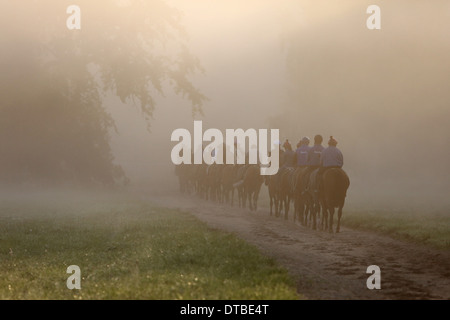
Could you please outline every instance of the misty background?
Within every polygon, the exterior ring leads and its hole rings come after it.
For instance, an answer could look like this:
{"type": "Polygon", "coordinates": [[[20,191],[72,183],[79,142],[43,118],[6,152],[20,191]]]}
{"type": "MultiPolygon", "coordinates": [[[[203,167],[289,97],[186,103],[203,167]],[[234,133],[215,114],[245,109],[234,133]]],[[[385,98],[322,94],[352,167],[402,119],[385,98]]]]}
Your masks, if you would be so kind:
{"type": "Polygon", "coordinates": [[[277,1],[259,0],[237,1],[178,0],[77,2],[81,9],[82,29],[78,31],[68,30],[65,26],[67,3],[47,1],[21,6],[10,1],[2,2],[1,37],[2,42],[0,92],[3,102],[0,106],[1,138],[0,170],[3,189],[26,185],[41,186],[63,181],[66,186],[89,182],[127,184],[129,188],[151,193],[177,192],[178,188],[169,154],[175,143],[170,141],[171,132],[178,128],[193,129],[193,120],[203,120],[203,128],[279,128],[281,140],[289,139],[293,145],[303,136],[324,135],[324,146],[330,135],[335,137],[344,155],[344,167],[351,181],[346,204],[374,206],[383,208],[400,207],[444,208],[449,206],[450,110],[450,2],[435,0],[432,5],[424,1],[277,1]],[[375,3],[381,7],[381,30],[366,29],[367,7],[375,3]]]}

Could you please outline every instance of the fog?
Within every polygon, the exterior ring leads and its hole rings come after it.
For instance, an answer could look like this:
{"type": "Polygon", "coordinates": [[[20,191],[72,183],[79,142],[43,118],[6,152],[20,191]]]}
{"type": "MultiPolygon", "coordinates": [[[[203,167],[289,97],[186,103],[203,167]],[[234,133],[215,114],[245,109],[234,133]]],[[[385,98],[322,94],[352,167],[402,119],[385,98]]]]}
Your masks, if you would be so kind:
{"type": "MultiPolygon", "coordinates": [[[[162,80],[163,94],[155,90],[152,94],[155,103],[151,119],[146,122],[139,104],[120,98],[111,90],[102,94],[102,104],[115,122],[117,130],[110,130],[111,146],[114,163],[120,165],[130,180],[129,188],[151,193],[177,192],[177,182],[169,154],[175,143],[170,141],[171,132],[179,127],[193,130],[193,120],[203,120],[203,128],[279,128],[281,140],[288,139],[294,144],[303,136],[324,135],[324,146],[330,135],[335,137],[344,155],[344,167],[351,180],[347,201],[349,205],[387,208],[398,207],[444,208],[449,206],[450,170],[450,129],[448,124],[450,106],[450,2],[444,1],[392,1],[328,1],[208,0],[167,0],[168,4],[180,12],[179,22],[186,37],[183,42],[202,67],[188,76],[191,84],[205,96],[201,112],[193,114],[192,101],[174,92],[168,79],[162,80]],[[367,30],[367,6],[377,4],[381,9],[381,30],[367,30]]],[[[1,23],[9,47],[37,35],[14,23],[14,17],[8,16],[1,23]]],[[[124,14],[121,21],[106,16],[110,12],[98,4],[96,14],[103,14],[114,27],[123,24],[125,32],[133,32],[133,22],[124,14]]],[[[92,30],[88,20],[96,17],[91,11],[86,16],[80,1],[83,22],[81,40],[92,30]]],[[[153,48],[176,56],[177,38],[168,38],[167,44],[153,48]]],[[[45,17],[53,13],[63,25],[67,17],[64,5],[59,4],[50,12],[41,13],[45,17]]],[[[36,21],[41,15],[28,12],[33,30],[40,27],[36,21]]],[[[111,61],[115,53],[113,49],[104,53],[103,61],[111,61]]],[[[149,9],[148,16],[157,20],[158,15],[149,9]]],[[[8,77],[14,77],[14,71],[9,71],[8,77]]],[[[123,50],[133,48],[124,44],[123,50]]],[[[121,1],[124,6],[130,1],[121,1]]]]}

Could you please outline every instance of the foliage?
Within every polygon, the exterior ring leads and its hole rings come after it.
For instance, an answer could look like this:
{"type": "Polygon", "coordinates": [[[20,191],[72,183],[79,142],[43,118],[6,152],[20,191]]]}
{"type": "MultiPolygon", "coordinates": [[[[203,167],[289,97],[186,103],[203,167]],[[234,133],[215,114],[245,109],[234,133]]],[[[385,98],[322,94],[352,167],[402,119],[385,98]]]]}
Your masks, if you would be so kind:
{"type": "Polygon", "coordinates": [[[186,48],[187,37],[181,25],[181,13],[161,0],[141,1],[110,1],[106,2],[78,1],[82,14],[81,30],[69,30],[66,26],[66,4],[48,0],[23,4],[10,1],[1,4],[0,10],[9,14],[0,23],[0,28],[12,32],[2,32],[0,36],[2,47],[0,62],[2,69],[0,76],[0,154],[0,178],[4,181],[27,182],[31,181],[46,182],[65,181],[87,183],[113,184],[124,177],[123,171],[114,161],[109,142],[111,130],[115,130],[114,123],[103,100],[109,93],[118,96],[126,106],[132,103],[138,107],[149,126],[155,106],[155,95],[163,95],[168,87],[190,100],[193,114],[200,112],[205,98],[189,80],[190,75],[202,70],[198,60],[186,48]]]}

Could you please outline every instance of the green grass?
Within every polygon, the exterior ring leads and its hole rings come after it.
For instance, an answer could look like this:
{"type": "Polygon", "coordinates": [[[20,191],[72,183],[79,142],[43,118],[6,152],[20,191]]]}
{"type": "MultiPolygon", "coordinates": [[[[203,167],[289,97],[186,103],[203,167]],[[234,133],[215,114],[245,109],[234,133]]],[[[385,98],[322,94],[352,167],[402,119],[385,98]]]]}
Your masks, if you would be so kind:
{"type": "Polygon", "coordinates": [[[260,254],[257,249],[232,235],[210,229],[187,213],[135,203],[74,205],[16,204],[0,203],[0,299],[294,299],[303,298],[296,293],[295,284],[285,269],[280,268],[273,260],[260,254]],[[65,272],[69,265],[78,265],[81,270],[81,290],[69,290],[65,283],[70,275],[65,272]]]}
{"type": "Polygon", "coordinates": [[[342,217],[342,224],[352,228],[374,231],[392,236],[398,238],[432,246],[441,249],[450,249],[450,215],[443,212],[426,213],[422,212],[402,211],[396,211],[392,210],[386,211],[345,210],[342,217]]]}

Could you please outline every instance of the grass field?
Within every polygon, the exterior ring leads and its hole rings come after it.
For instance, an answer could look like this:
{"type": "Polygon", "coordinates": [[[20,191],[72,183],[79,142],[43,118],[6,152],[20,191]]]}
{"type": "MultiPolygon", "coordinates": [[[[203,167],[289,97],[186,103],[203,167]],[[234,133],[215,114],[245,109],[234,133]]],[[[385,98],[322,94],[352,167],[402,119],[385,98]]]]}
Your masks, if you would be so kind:
{"type": "Polygon", "coordinates": [[[450,249],[450,215],[440,211],[427,213],[418,211],[374,210],[363,210],[347,209],[343,215],[342,220],[343,225],[354,228],[373,231],[389,235],[397,238],[428,245],[442,249],[450,249]]]}
{"type": "Polygon", "coordinates": [[[253,247],[232,235],[210,229],[187,213],[142,204],[120,203],[53,205],[38,203],[19,204],[0,202],[0,299],[299,299],[294,283],[285,270],[277,266],[273,260],[263,256],[253,247]],[[78,265],[81,270],[81,290],[69,290],[65,284],[69,276],[66,272],[68,265],[78,265]]]}

